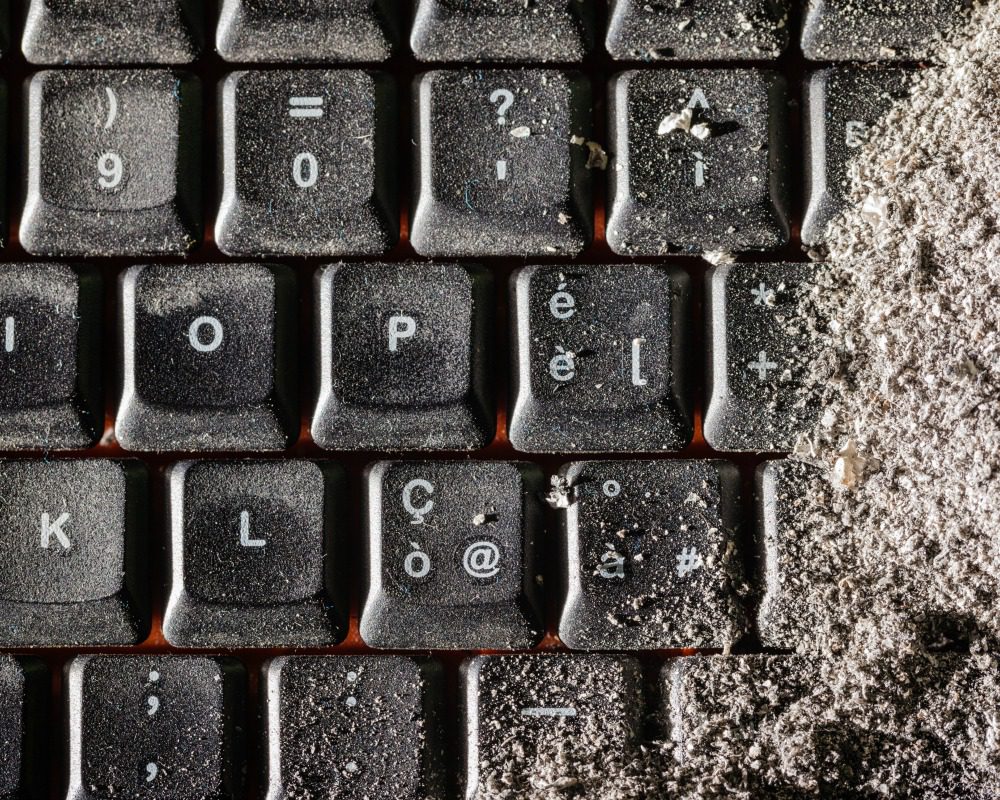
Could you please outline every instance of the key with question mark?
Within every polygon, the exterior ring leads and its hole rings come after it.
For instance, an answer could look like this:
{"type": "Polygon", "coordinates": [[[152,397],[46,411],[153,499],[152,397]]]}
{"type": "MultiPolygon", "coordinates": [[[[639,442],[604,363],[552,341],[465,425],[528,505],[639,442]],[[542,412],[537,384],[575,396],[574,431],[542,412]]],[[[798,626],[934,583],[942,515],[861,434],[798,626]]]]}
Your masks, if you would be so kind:
{"type": "Polygon", "coordinates": [[[498,121],[498,125],[502,126],[506,125],[506,112],[510,109],[514,102],[514,95],[510,90],[501,88],[494,90],[490,96],[490,102],[494,104],[500,103],[497,107],[498,121]]]}

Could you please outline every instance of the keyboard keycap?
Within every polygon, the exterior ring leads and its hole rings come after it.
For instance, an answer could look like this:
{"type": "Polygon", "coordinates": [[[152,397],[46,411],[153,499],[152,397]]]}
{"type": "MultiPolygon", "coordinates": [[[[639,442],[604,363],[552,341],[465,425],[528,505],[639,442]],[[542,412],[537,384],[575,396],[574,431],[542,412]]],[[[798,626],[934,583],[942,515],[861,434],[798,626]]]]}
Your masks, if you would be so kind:
{"type": "Polygon", "coordinates": [[[514,649],[531,647],[541,639],[542,630],[536,542],[541,533],[541,473],[533,464],[502,462],[408,462],[376,462],[367,471],[368,557],[369,571],[360,626],[362,639],[372,647],[387,649],[514,649]]]}
{"type": "Polygon", "coordinates": [[[97,271],[58,264],[12,263],[0,266],[0,371],[6,379],[0,382],[0,450],[35,449],[45,450],[82,449],[93,445],[104,429],[100,356],[100,332],[102,313],[102,286],[97,271]]]}
{"type": "Polygon", "coordinates": [[[21,48],[29,63],[43,65],[92,64],[185,64],[193,61],[202,48],[205,9],[200,0],[145,0],[141,4],[130,0],[30,0],[21,48]]]}
{"type": "Polygon", "coordinates": [[[866,0],[808,0],[806,8],[801,41],[802,50],[808,59],[820,61],[917,61],[931,56],[940,35],[945,34],[966,20],[970,2],[966,0],[880,0],[876,3],[866,0]]]}
{"type": "Polygon", "coordinates": [[[295,389],[295,310],[297,299],[294,274],[285,266],[254,264],[187,264],[131,267],[121,280],[124,354],[124,385],[114,430],[123,448],[138,451],[279,450],[286,447],[298,432],[298,408],[295,389]]]}
{"type": "Polygon", "coordinates": [[[591,175],[587,166],[591,108],[589,84],[580,74],[543,70],[464,70],[427,72],[417,79],[414,104],[415,190],[410,236],[415,251],[426,256],[503,256],[576,255],[590,243],[593,233],[591,175]]]}
{"type": "Polygon", "coordinates": [[[606,461],[572,463],[559,472],[565,481],[550,498],[561,513],[568,566],[568,593],[558,631],[565,645],[579,650],[630,650],[686,647],[723,648],[738,642],[746,627],[743,598],[746,594],[738,542],[740,475],[733,464],[716,461],[606,461]]]}
{"type": "Polygon", "coordinates": [[[48,796],[44,793],[48,768],[45,746],[46,722],[48,716],[48,701],[51,690],[49,674],[42,662],[35,659],[0,655],[0,742],[4,743],[0,751],[0,798],[7,800],[36,799],[48,796]]]}
{"type": "Polygon", "coordinates": [[[493,388],[493,286],[491,274],[477,266],[445,264],[340,264],[327,266],[317,277],[319,393],[312,425],[312,437],[322,447],[329,449],[405,450],[409,449],[468,450],[482,448],[493,439],[496,415],[493,388]]]}
{"type": "Polygon", "coordinates": [[[216,48],[220,56],[230,62],[259,63],[284,62],[380,62],[389,59],[396,37],[396,29],[401,21],[395,0],[223,0],[216,40],[216,48]]]}
{"type": "Polygon", "coordinates": [[[347,625],[346,569],[338,546],[344,473],[334,465],[298,460],[280,461],[188,461],[175,464],[168,470],[169,594],[163,625],[164,635],[175,646],[202,647],[329,646],[343,639],[347,625]]]}
{"type": "Polygon", "coordinates": [[[656,265],[575,266],[569,267],[527,267],[517,271],[511,279],[513,377],[509,439],[517,449],[529,452],[646,452],[681,449],[689,443],[693,432],[688,381],[689,278],[679,269],[656,265]]]}
{"type": "Polygon", "coordinates": [[[827,225],[847,209],[847,195],[850,183],[848,165],[868,140],[871,128],[881,120],[894,104],[907,96],[912,73],[904,69],[861,67],[839,67],[814,72],[806,83],[804,113],[805,118],[808,207],[802,224],[801,237],[805,244],[818,245],[824,242],[827,225]]]}
{"type": "Polygon", "coordinates": [[[197,77],[165,70],[62,70],[41,72],[31,78],[28,90],[27,147],[27,197],[20,227],[20,241],[31,254],[53,256],[128,256],[169,254],[180,255],[191,249],[201,238],[201,89],[197,77]]]}
{"type": "Polygon", "coordinates": [[[706,315],[709,321],[708,404],[704,425],[705,438],[713,448],[722,451],[792,451],[798,437],[814,428],[821,414],[802,385],[819,355],[808,326],[798,310],[804,296],[813,289],[814,266],[806,263],[757,264],[723,264],[708,273],[706,315]]]}
{"type": "Polygon", "coordinates": [[[423,800],[444,797],[438,715],[442,692],[442,676],[439,664],[395,656],[346,656],[342,657],[279,657],[265,664],[263,671],[264,712],[270,723],[267,727],[266,783],[272,797],[318,798],[423,800]]]}
{"type": "Polygon", "coordinates": [[[608,244],[617,254],[654,256],[675,252],[773,250],[788,242],[787,203],[787,145],[785,133],[786,87],[784,79],[775,72],[743,69],[711,70],[669,70],[628,71],[615,78],[610,91],[610,143],[608,244]]]}
{"type": "Polygon", "coordinates": [[[562,0],[534,0],[530,2],[498,3],[493,0],[419,0],[410,41],[415,56],[421,61],[570,63],[581,62],[592,46],[596,14],[595,4],[562,0]]]}
{"type": "MultiPolygon", "coordinates": [[[[573,787],[581,761],[592,767],[602,764],[617,765],[620,770],[638,756],[639,738],[643,722],[642,679],[638,661],[622,656],[515,655],[511,656],[480,656],[465,662],[463,701],[466,758],[464,786],[466,800],[488,797],[527,797],[537,795],[537,779],[543,771],[547,786],[573,787]],[[587,751],[595,739],[582,734],[601,731],[601,752],[587,751]]],[[[595,783],[606,777],[609,790],[614,788],[614,775],[588,774],[595,783]]],[[[579,797],[612,797],[588,793],[579,797]]]]}
{"type": "Polygon", "coordinates": [[[149,628],[145,551],[145,469],[136,462],[103,460],[45,461],[9,460],[0,462],[0,550],[5,554],[0,563],[0,647],[128,645],[143,641],[149,628]]]}
{"type": "Polygon", "coordinates": [[[243,665],[233,659],[152,655],[128,656],[79,656],[68,664],[66,675],[69,741],[69,797],[84,800],[112,800],[116,798],[169,798],[173,800],[234,799],[243,796],[243,698],[247,689],[243,665]]]}
{"type": "Polygon", "coordinates": [[[214,231],[220,250],[229,255],[378,255],[390,249],[400,236],[395,159],[397,144],[395,89],[387,76],[358,70],[239,71],[228,76],[222,85],[222,202],[214,231]]]}
{"type": "Polygon", "coordinates": [[[778,58],[788,45],[790,0],[699,0],[651,3],[644,0],[612,0],[606,44],[607,50],[614,59],[645,61],[667,59],[677,59],[689,61],[734,60],[768,60],[778,58]]]}

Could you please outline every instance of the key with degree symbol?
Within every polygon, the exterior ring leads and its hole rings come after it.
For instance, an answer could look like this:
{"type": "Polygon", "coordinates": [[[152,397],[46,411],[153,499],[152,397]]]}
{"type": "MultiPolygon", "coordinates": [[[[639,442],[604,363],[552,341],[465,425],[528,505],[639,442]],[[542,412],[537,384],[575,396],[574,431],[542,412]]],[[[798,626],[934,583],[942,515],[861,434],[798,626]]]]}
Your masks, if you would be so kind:
{"type": "Polygon", "coordinates": [[[517,462],[465,461],[376,462],[367,472],[368,577],[360,625],[362,638],[372,647],[398,649],[510,649],[531,647],[542,637],[541,608],[536,550],[541,528],[541,472],[533,465],[517,462]]]}

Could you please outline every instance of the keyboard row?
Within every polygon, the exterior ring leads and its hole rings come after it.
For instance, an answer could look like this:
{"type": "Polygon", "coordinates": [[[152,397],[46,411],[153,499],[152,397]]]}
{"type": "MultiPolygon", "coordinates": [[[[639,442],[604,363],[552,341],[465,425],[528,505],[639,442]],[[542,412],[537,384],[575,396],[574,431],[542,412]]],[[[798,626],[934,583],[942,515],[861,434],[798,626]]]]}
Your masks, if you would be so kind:
{"type": "MultiPolygon", "coordinates": [[[[215,33],[215,47],[221,58],[236,62],[380,62],[400,51],[404,30],[411,20],[410,3],[397,0],[223,0],[215,33]]],[[[193,61],[204,48],[209,4],[201,0],[158,0],[137,5],[131,0],[30,0],[21,48],[28,61],[35,64],[181,64],[193,61]]],[[[594,51],[599,24],[596,1],[548,0],[499,4],[495,0],[417,0],[408,45],[420,61],[511,62],[579,62],[594,51]]],[[[641,0],[611,0],[604,47],[611,58],[627,60],[767,60],[777,58],[790,44],[792,0],[704,0],[697,2],[648,3],[641,0]]],[[[938,33],[951,29],[964,19],[969,4],[963,0],[939,0],[928,6],[921,0],[881,0],[877,7],[854,0],[809,0],[800,45],[807,58],[818,60],[918,60],[931,54],[938,33]]]]}
{"type": "MultiPolygon", "coordinates": [[[[551,70],[436,70],[417,77],[413,90],[412,161],[414,168],[409,240],[418,254],[437,257],[576,256],[594,239],[595,172],[608,168],[607,242],[620,255],[774,250],[789,241],[788,191],[793,167],[786,128],[789,100],[785,82],[776,72],[746,69],[629,71],[614,77],[609,90],[608,152],[594,140],[591,85],[580,73],[551,70]]],[[[395,85],[387,75],[357,69],[234,72],[220,84],[220,201],[213,234],[220,251],[235,257],[379,255],[393,248],[400,238],[399,188],[402,174],[395,85]]],[[[37,73],[27,88],[26,199],[20,223],[19,242],[31,254],[56,257],[184,255],[203,240],[202,87],[197,77],[165,70],[66,70],[37,73]]],[[[845,207],[848,160],[895,101],[906,96],[909,73],[902,69],[847,67],[815,72],[806,87],[809,203],[801,238],[808,244],[821,244],[827,223],[845,207]]]]}
{"type": "Polygon", "coordinates": [[[149,528],[164,528],[166,543],[164,636],[174,646],[208,648],[336,645],[347,634],[352,581],[362,585],[361,638],[377,649],[516,650],[536,646],[546,630],[546,600],[562,606],[557,632],[568,647],[580,650],[653,650],[678,647],[729,648],[749,630],[752,581],[764,595],[756,625],[764,645],[788,650],[811,637],[811,623],[828,608],[828,577],[846,568],[818,544],[811,548],[798,512],[803,496],[826,485],[818,471],[793,461],[770,462],[757,472],[761,527],[755,548],[740,515],[741,479],[734,465],[716,460],[590,461],[569,463],[545,486],[541,470],[523,461],[382,461],[369,466],[358,492],[364,501],[359,534],[354,536],[344,472],[332,462],[298,460],[222,460],[178,462],[164,475],[165,518],[148,520],[148,473],[138,461],[104,460],[0,460],[0,647],[136,645],[149,634],[152,552],[149,528]],[[746,573],[753,549],[767,554],[753,576],[746,573]],[[545,505],[555,510],[551,527],[545,523],[545,505]]]}
{"type": "MultiPolygon", "coordinates": [[[[463,664],[457,719],[452,723],[443,706],[443,671],[436,662],[397,656],[284,656],[265,661],[260,674],[260,744],[248,741],[247,671],[237,659],[152,654],[128,656],[79,656],[67,664],[64,681],[68,739],[67,799],[153,797],[186,800],[243,798],[249,764],[258,763],[259,797],[398,798],[408,800],[462,796],[466,798],[525,797],[542,776],[553,785],[588,789],[587,798],[610,797],[627,775],[643,778],[644,797],[662,797],[656,786],[687,767],[733,772],[727,791],[746,790],[753,797],[803,797],[798,777],[760,763],[780,745],[782,717],[825,691],[820,664],[807,658],[788,656],[675,657],[660,668],[653,691],[646,690],[640,664],[629,657],[544,655],[478,656],[463,664]],[[456,757],[444,758],[445,731],[453,729],[458,741],[456,757]]],[[[937,800],[977,797],[993,761],[966,758],[994,728],[997,697],[995,669],[964,656],[929,656],[916,674],[867,673],[857,689],[891,707],[905,700],[913,719],[899,739],[888,725],[862,726],[844,714],[822,722],[822,738],[866,755],[849,761],[850,786],[829,782],[845,772],[833,765],[802,763],[799,770],[814,770],[832,796],[847,797],[885,769],[894,775],[907,763],[906,777],[921,787],[931,777],[937,800]],[[949,721],[957,702],[963,703],[962,724],[936,730],[933,721],[949,721]]],[[[39,798],[49,755],[60,758],[58,747],[42,747],[49,682],[44,668],[34,660],[0,655],[0,727],[6,738],[0,757],[0,790],[4,797],[39,798]]]]}
{"type": "MultiPolygon", "coordinates": [[[[338,263],[316,273],[312,330],[316,380],[306,377],[298,354],[300,297],[294,272],[282,265],[234,263],[134,266],[119,281],[117,442],[127,451],[279,451],[300,437],[300,382],[311,387],[310,438],[325,450],[464,451],[483,448],[494,440],[497,414],[496,380],[503,367],[494,343],[496,297],[492,275],[480,266],[437,263],[338,263]]],[[[526,452],[658,452],[682,450],[691,442],[694,372],[704,370],[710,390],[704,435],[718,451],[787,451],[817,423],[816,407],[805,387],[818,351],[799,309],[815,287],[811,264],[747,264],[718,266],[707,275],[709,356],[704,368],[694,358],[689,276],[677,268],[659,265],[528,266],[515,272],[508,283],[512,338],[507,433],[516,449],[526,452]]],[[[89,267],[35,263],[0,265],[0,450],[86,450],[105,432],[101,361],[104,313],[100,277],[89,267]]]]}

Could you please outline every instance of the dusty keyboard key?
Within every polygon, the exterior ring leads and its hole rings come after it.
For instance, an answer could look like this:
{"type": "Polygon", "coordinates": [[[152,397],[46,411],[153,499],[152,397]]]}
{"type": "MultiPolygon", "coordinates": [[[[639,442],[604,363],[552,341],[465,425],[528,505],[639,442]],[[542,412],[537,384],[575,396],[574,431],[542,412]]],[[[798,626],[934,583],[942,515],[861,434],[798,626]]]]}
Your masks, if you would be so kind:
{"type": "Polygon", "coordinates": [[[396,0],[223,0],[216,37],[216,48],[220,56],[230,62],[259,63],[286,62],[380,62],[388,59],[393,48],[397,29],[403,22],[396,0]]]}
{"type": "Polygon", "coordinates": [[[560,511],[568,573],[568,593],[559,625],[559,636],[568,647],[581,650],[624,650],[686,647],[721,648],[736,644],[747,626],[743,603],[746,593],[738,541],[740,477],[734,465],[717,461],[597,461],[572,463],[562,470],[549,501],[560,511]]]}
{"type": "Polygon", "coordinates": [[[197,77],[166,70],[62,70],[39,72],[30,79],[27,91],[27,196],[20,226],[20,241],[31,254],[52,256],[183,255],[201,238],[201,93],[197,77]]]}
{"type": "Polygon", "coordinates": [[[145,554],[145,470],[138,462],[101,460],[45,461],[12,460],[0,462],[0,547],[6,556],[0,562],[0,644],[4,646],[131,645],[142,641],[149,627],[145,554]]]}
{"type": "Polygon", "coordinates": [[[536,466],[520,462],[448,461],[378,462],[367,469],[368,577],[360,623],[360,635],[369,646],[384,649],[527,649],[541,640],[541,585],[536,550],[541,532],[541,473],[536,466]]]}
{"type": "Polygon", "coordinates": [[[122,395],[115,424],[116,437],[125,449],[142,451],[225,450],[261,451],[284,449],[298,432],[298,413],[294,377],[294,311],[297,300],[294,274],[285,266],[231,263],[133,266],[121,278],[124,371],[122,395]]]}
{"type": "Polygon", "coordinates": [[[620,255],[656,256],[675,251],[696,252],[770,250],[788,242],[787,199],[786,85],[783,77],[772,71],[740,69],[710,70],[663,69],[624,72],[612,81],[609,103],[609,216],[606,235],[611,249],[620,255]]]}
{"type": "Polygon", "coordinates": [[[693,433],[688,375],[689,279],[680,269],[657,265],[596,266],[524,267],[511,277],[512,397],[508,434],[513,447],[526,452],[646,452],[680,450],[690,442],[693,433]]]}
{"type": "Polygon", "coordinates": [[[0,742],[4,743],[0,751],[0,798],[7,800],[37,800],[48,795],[44,793],[48,771],[46,741],[49,697],[51,693],[50,675],[41,660],[0,654],[0,742]]]}
{"type": "Polygon", "coordinates": [[[266,785],[272,787],[270,796],[312,798],[396,798],[400,800],[438,800],[444,796],[442,751],[439,739],[439,712],[443,688],[440,665],[400,656],[368,656],[280,657],[265,663],[262,675],[262,692],[267,729],[266,785]]]}

